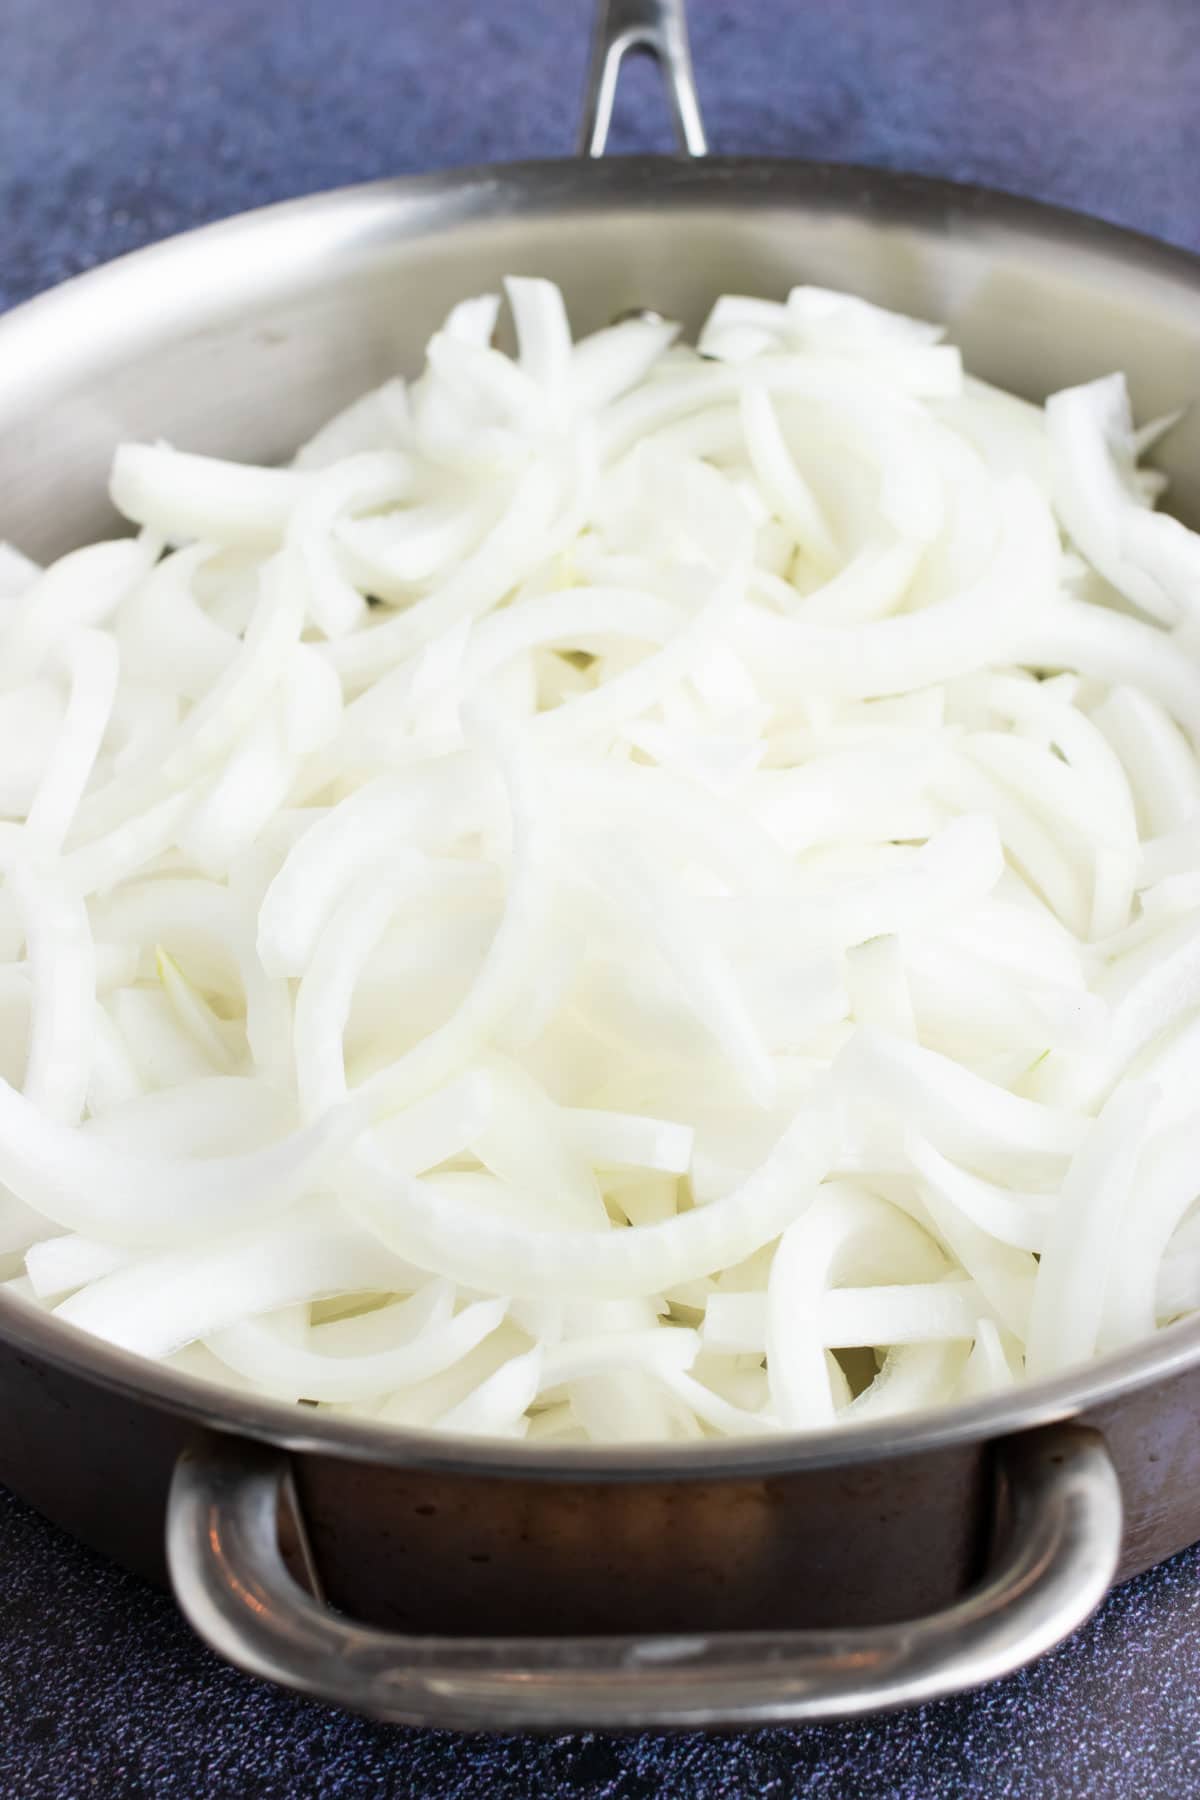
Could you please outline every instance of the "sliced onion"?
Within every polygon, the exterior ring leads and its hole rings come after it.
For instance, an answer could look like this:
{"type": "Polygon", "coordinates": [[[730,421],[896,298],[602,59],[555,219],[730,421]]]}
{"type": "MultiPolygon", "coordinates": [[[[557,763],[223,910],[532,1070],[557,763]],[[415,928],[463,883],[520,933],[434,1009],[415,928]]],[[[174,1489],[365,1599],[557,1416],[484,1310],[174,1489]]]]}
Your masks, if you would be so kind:
{"type": "Polygon", "coordinates": [[[95,953],[87,910],[79,899],[25,860],[13,838],[0,840],[0,866],[22,923],[31,978],[30,1029],[23,1089],[33,1115],[71,1125],[78,1123],[89,1083],[96,994],[95,953]]]}
{"type": "Polygon", "coordinates": [[[412,1338],[392,1348],[359,1355],[331,1355],[281,1342],[264,1321],[248,1319],[206,1336],[206,1345],[220,1360],[258,1386],[287,1397],[326,1401],[362,1400],[428,1379],[454,1365],[494,1330],[505,1314],[504,1300],[478,1301],[439,1325],[414,1318],[412,1338]]]}
{"type": "Polygon", "coordinates": [[[333,1162],[356,1121],[338,1114],[266,1148],[231,1157],[148,1159],[87,1137],[49,1120],[5,1082],[0,1082],[0,1182],[59,1226],[120,1244],[198,1243],[214,1232],[280,1213],[333,1162]]]}
{"type": "Polygon", "coordinates": [[[416,1285],[409,1267],[381,1252],[378,1244],[345,1223],[316,1211],[299,1218],[293,1214],[255,1231],[234,1232],[199,1248],[163,1251],[139,1259],[83,1287],[55,1309],[56,1316],[119,1347],[161,1358],[200,1338],[209,1339],[248,1316],[327,1295],[377,1290],[381,1283],[403,1292],[416,1285]]]}
{"type": "Polygon", "coordinates": [[[313,477],[297,471],[253,467],[179,451],[164,445],[123,445],[117,450],[109,489],[115,507],[135,523],[152,527],[167,539],[269,548],[280,542],[294,508],[311,492],[313,477]]]}
{"type": "Polygon", "coordinates": [[[1172,419],[1135,430],[1120,376],[1031,405],[967,377],[939,328],[818,287],[718,301],[694,351],[653,314],[625,319],[575,344],[558,287],[530,273],[504,283],[517,351],[502,351],[496,292],[454,306],[412,384],[393,379],[343,410],[280,470],[139,444],[117,453],[112,492],[140,535],[75,551],[45,569],[0,551],[0,1252],[28,1259],[8,1293],[201,1379],[408,1426],[557,1444],[657,1442],[866,1422],[998,1392],[1125,1343],[1200,1305],[1195,1063],[1200,1037],[1200,539],[1157,510],[1165,479],[1137,462],[1172,419]]]}
{"type": "Polygon", "coordinates": [[[1055,499],[1057,511],[1076,545],[1106,580],[1128,599],[1161,623],[1175,624],[1184,613],[1196,613],[1195,590],[1200,577],[1200,551],[1191,534],[1172,517],[1151,512],[1132,484],[1135,453],[1131,414],[1124,376],[1114,375],[1050,396],[1044,413],[1055,464],[1055,499]]]}
{"type": "Polygon", "coordinates": [[[396,1182],[369,1151],[359,1147],[344,1191],[359,1215],[390,1249],[433,1272],[475,1287],[486,1269],[487,1279],[515,1296],[593,1298],[654,1294],[745,1258],[773,1238],[810,1203],[815,1183],[828,1168],[836,1126],[832,1104],[806,1106],[755,1175],[730,1196],[657,1225],[606,1232],[537,1232],[518,1229],[414,1184],[396,1182]]]}
{"type": "Polygon", "coordinates": [[[1118,1276],[1113,1263],[1119,1228],[1155,1099],[1153,1090],[1136,1084],[1115,1093],[1089,1131],[1072,1161],[1051,1218],[1036,1275],[1026,1346],[1026,1372],[1032,1377],[1045,1376],[1095,1354],[1104,1313],[1106,1285],[1118,1276]],[[1086,1216],[1089,1228],[1081,1233],[1080,1224],[1086,1216]]]}

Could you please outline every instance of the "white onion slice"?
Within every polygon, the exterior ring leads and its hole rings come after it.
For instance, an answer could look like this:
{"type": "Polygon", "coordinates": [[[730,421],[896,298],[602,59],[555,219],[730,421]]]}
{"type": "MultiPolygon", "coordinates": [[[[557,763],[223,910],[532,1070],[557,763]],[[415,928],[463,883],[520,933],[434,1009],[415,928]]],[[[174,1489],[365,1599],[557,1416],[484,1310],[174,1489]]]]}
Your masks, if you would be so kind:
{"type": "Polygon", "coordinates": [[[237,638],[207,615],[195,592],[195,576],[214,555],[211,545],[201,543],[170,554],[137,584],[121,608],[117,628],[123,672],[143,679],[148,684],[165,685],[190,699],[199,699],[221,675],[237,651],[237,638]]]}
{"type": "Polygon", "coordinates": [[[42,1116],[29,1101],[0,1080],[0,1181],[61,1227],[122,1244],[196,1243],[212,1232],[282,1212],[333,1160],[358,1121],[338,1114],[266,1148],[238,1156],[148,1159],[81,1135],[42,1116]]]}
{"type": "Polygon", "coordinates": [[[417,1319],[411,1340],[391,1348],[359,1355],[331,1355],[281,1342],[265,1322],[247,1319],[206,1336],[206,1346],[226,1364],[259,1387],[291,1397],[323,1401],[362,1400],[428,1379],[452,1366],[484,1340],[504,1318],[504,1300],[483,1300],[467,1306],[462,1312],[438,1325],[417,1319]]]}
{"type": "Polygon", "coordinates": [[[42,1301],[59,1298],[126,1265],[133,1255],[128,1249],[72,1233],[68,1233],[33,1245],[26,1254],[26,1271],[35,1294],[42,1301]]]}
{"type": "Polygon", "coordinates": [[[782,1236],[771,1265],[766,1301],[765,1349],[774,1411],[785,1425],[811,1427],[832,1423],[836,1408],[825,1356],[824,1305],[831,1282],[850,1274],[868,1278],[879,1261],[889,1269],[919,1278],[939,1274],[944,1265],[935,1247],[916,1225],[878,1198],[848,1183],[822,1187],[816,1204],[782,1236]]]}
{"type": "Polygon", "coordinates": [[[397,1183],[368,1151],[358,1149],[345,1191],[364,1222],[395,1252],[422,1267],[475,1287],[483,1276],[515,1296],[597,1298],[654,1294],[745,1258],[773,1238],[810,1203],[815,1184],[827,1170],[836,1133],[836,1109],[827,1095],[823,1103],[809,1102],[757,1172],[735,1194],[656,1225],[606,1232],[541,1232],[518,1229],[415,1184],[397,1183]]]}
{"type": "Polygon", "coordinates": [[[167,1250],[136,1260],[79,1290],[55,1309],[56,1316],[121,1348],[160,1358],[200,1338],[209,1338],[251,1315],[327,1295],[377,1290],[381,1284],[405,1291],[415,1285],[409,1268],[351,1226],[318,1213],[303,1217],[294,1214],[256,1231],[236,1232],[200,1248],[167,1250]]]}
{"type": "Polygon", "coordinates": [[[1135,453],[1131,413],[1124,376],[1114,375],[1052,395],[1045,406],[1046,425],[1055,462],[1055,500],[1058,513],[1078,548],[1107,580],[1130,601],[1162,623],[1175,624],[1183,615],[1195,615],[1197,585],[1200,581],[1200,551],[1191,534],[1173,518],[1150,511],[1132,484],[1135,453]]]}
{"type": "Polygon", "coordinates": [[[24,933],[31,981],[30,1026],[23,1090],[29,1104],[48,1119],[72,1125],[79,1121],[89,1081],[96,992],[95,953],[87,911],[81,901],[27,861],[6,835],[0,847],[0,869],[18,910],[24,933]]]}
{"type": "Polygon", "coordinates": [[[1106,1283],[1119,1276],[1112,1261],[1119,1240],[1118,1230],[1153,1107],[1154,1090],[1135,1085],[1116,1092],[1088,1132],[1071,1164],[1051,1217],[1036,1276],[1026,1346],[1026,1372],[1032,1377],[1048,1375],[1094,1354],[1104,1312],[1106,1283]],[[1092,1228],[1081,1233],[1080,1223],[1086,1215],[1092,1228]]]}
{"type": "Polygon", "coordinates": [[[311,492],[314,477],[300,472],[249,466],[179,451],[164,445],[124,444],[117,450],[109,489],[115,507],[135,523],[152,527],[167,539],[269,548],[280,542],[294,508],[311,492]]]}
{"type": "Polygon", "coordinates": [[[840,1057],[834,1068],[842,1094],[886,1110],[899,1130],[901,1119],[924,1133],[946,1153],[971,1165],[1004,1169],[1016,1165],[1055,1165],[1072,1156],[1085,1139],[1088,1124],[1076,1115],[1028,1100],[981,1079],[947,1057],[878,1032],[862,1029],[840,1057]]]}

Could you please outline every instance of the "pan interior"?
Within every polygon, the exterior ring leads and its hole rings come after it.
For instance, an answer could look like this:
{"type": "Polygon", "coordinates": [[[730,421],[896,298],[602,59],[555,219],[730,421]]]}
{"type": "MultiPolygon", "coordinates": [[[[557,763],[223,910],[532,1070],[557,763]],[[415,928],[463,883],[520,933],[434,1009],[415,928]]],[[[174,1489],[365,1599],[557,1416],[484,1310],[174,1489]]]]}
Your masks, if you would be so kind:
{"type": "MultiPolygon", "coordinates": [[[[183,448],[258,462],[278,462],[340,406],[392,374],[416,371],[424,344],[456,299],[494,289],[506,273],[546,275],[564,288],[576,332],[592,330],[632,307],[651,307],[695,332],[715,295],[730,291],[778,298],[799,281],[849,290],[897,310],[944,322],[973,373],[1036,401],[1056,388],[1124,369],[1139,418],[1191,407],[1153,459],[1170,477],[1169,509],[1200,525],[1200,261],[1135,235],[1016,199],[880,172],[786,164],[619,159],[605,164],[546,164],[387,183],[279,206],[172,240],[69,283],[0,321],[0,534],[41,560],[124,528],[105,498],[110,455],[119,441],[165,439],[183,448]]],[[[1112,1383],[1138,1384],[1197,1355],[1190,1325],[1099,1368],[940,1420],[913,1420],[895,1439],[925,1440],[1009,1424],[1018,1415],[1059,1418],[1112,1383]]],[[[341,1440],[344,1451],[378,1455],[381,1431],[298,1418],[276,1402],[236,1403],[168,1370],[141,1371],[146,1387],[197,1416],[298,1443],[341,1440]]],[[[128,1391],[140,1381],[136,1361],[42,1318],[17,1324],[15,1301],[0,1304],[4,1333],[81,1370],[94,1359],[98,1380],[128,1391]]],[[[488,1461],[490,1451],[443,1446],[445,1461],[488,1461]]],[[[677,1463],[698,1458],[656,1451],[643,1460],[677,1463]]],[[[832,1444],[811,1442],[811,1459],[837,1455],[832,1444]]],[[[794,1459],[797,1445],[781,1443],[771,1456],[794,1459]]],[[[858,1430],[865,1456],[877,1432],[858,1430]]],[[[743,1460],[763,1454],[721,1446],[743,1460]]]]}
{"type": "MultiPolygon", "coordinates": [[[[278,462],[340,406],[392,374],[416,371],[426,340],[458,298],[495,289],[505,274],[541,274],[562,285],[577,333],[598,327],[631,307],[652,307],[695,331],[716,294],[729,291],[780,298],[798,281],[848,289],[889,307],[946,323],[971,372],[1031,399],[1118,368],[1126,371],[1139,418],[1189,406],[1200,392],[1200,266],[1185,254],[1081,218],[1003,196],[879,172],[787,164],[620,159],[602,164],[545,164],[376,185],[266,209],[133,255],[38,299],[0,321],[0,531],[41,560],[118,528],[104,493],[111,453],[118,441],[166,439],[182,448],[256,461],[278,462]]],[[[1187,521],[1200,521],[1200,410],[1173,431],[1156,460],[1172,480],[1168,505],[1187,521]]]]}

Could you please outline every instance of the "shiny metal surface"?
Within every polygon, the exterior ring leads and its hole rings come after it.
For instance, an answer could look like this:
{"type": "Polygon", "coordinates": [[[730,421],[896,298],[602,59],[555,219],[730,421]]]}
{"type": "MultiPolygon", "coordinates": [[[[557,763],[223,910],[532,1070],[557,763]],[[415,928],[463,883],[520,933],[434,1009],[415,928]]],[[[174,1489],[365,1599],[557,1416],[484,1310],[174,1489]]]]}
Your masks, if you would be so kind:
{"type": "MultiPolygon", "coordinates": [[[[884,304],[947,322],[974,372],[1032,397],[1119,366],[1127,369],[1137,410],[1148,417],[1200,399],[1200,285],[1195,258],[1112,227],[1018,199],[887,172],[708,157],[516,165],[365,186],[272,207],[157,245],[78,278],[0,318],[0,529],[36,556],[51,555],[119,526],[104,496],[109,460],[118,440],[166,438],[200,451],[278,461],[340,405],[393,371],[415,369],[428,336],[460,295],[494,288],[506,272],[544,273],[563,284],[577,329],[590,330],[632,306],[650,306],[696,329],[713,295],[724,290],[780,295],[797,280],[850,288],[884,304]]],[[[1172,479],[1171,503],[1185,518],[1200,519],[1200,410],[1193,407],[1157,459],[1172,479]]]]}
{"type": "Polygon", "coordinates": [[[621,67],[628,54],[650,54],[663,71],[679,149],[697,157],[707,153],[707,141],[700,111],[691,62],[683,0],[599,0],[579,141],[580,153],[594,158],[605,154],[621,67]]]}
{"type": "MultiPolygon", "coordinates": [[[[88,1541],[153,1576],[163,1577],[161,1524],[173,1467],[205,1431],[224,1436],[180,1468],[171,1530],[175,1571],[206,1636],[278,1679],[398,1718],[496,1722],[496,1690],[466,1677],[471,1632],[554,1638],[530,1674],[530,1724],[807,1718],[901,1702],[985,1680],[1046,1647],[1095,1605],[1112,1573],[1129,1574],[1200,1536],[1200,1321],[1052,1382],[919,1418],[808,1436],[606,1450],[464,1442],[306,1411],[209,1386],[103,1345],[0,1292],[0,1477],[88,1541]],[[289,1453],[315,1562],[332,1602],[371,1624],[350,1628],[299,1602],[277,1568],[265,1519],[281,1476],[280,1449],[289,1453]],[[968,1598],[993,1521],[991,1463],[997,1441],[1014,1476],[1013,1534],[991,1577],[968,1598]],[[615,1633],[695,1638],[704,1651],[637,1664],[637,1683],[594,1646],[615,1633]],[[1046,1429],[1077,1418],[1102,1432],[1109,1454],[1075,1433],[1067,1463],[1046,1459],[1046,1429]],[[232,1570],[274,1608],[256,1639],[224,1584],[232,1570]],[[751,1658],[771,1646],[772,1712],[756,1712],[751,1658]],[[338,1662],[360,1642],[373,1686],[348,1693],[338,1662]],[[455,1643],[408,1644],[409,1673],[397,1676],[394,1635],[433,1631],[455,1643]],[[219,1525],[215,1573],[196,1537],[201,1517],[219,1525]],[[1119,1559],[1115,1479],[1126,1509],[1119,1559]],[[793,1623],[823,1634],[797,1642],[793,1623]]],[[[652,306],[694,328],[718,291],[782,294],[796,280],[852,289],[889,306],[946,320],[974,372],[1030,396],[1119,367],[1128,371],[1136,407],[1146,417],[1200,399],[1200,262],[1185,254],[1089,220],[1000,195],[878,171],[762,162],[631,159],[506,167],[379,184],[271,208],[162,244],[79,279],[0,319],[0,534],[45,557],[120,527],[103,497],[108,460],[120,439],[165,437],[195,450],[277,461],[338,406],[397,369],[410,369],[450,303],[513,272],[546,274],[562,283],[579,331],[634,306],[652,306]]],[[[587,148],[602,148],[620,57],[653,25],[685,143],[704,148],[676,7],[612,3],[598,36],[587,148]]],[[[1200,522],[1200,408],[1193,407],[1160,456],[1180,515],[1200,522]]]]}
{"type": "Polygon", "coordinates": [[[1100,1602],[1116,1567],[1121,1537],[1121,1498],[1115,1472],[1097,1433],[1062,1425],[1000,1444],[996,1458],[1010,1513],[1005,1546],[982,1582],[938,1615],[882,1627],[745,1633],[536,1638],[398,1636],[345,1619],[312,1599],[290,1576],[279,1551],[277,1517],[289,1464],[278,1452],[237,1447],[219,1438],[183,1456],[175,1472],[168,1517],[168,1556],[176,1596],[193,1627],[226,1659],[254,1674],[393,1722],[468,1730],[524,1730],[746,1727],[844,1717],[946,1696],[1007,1674],[1063,1640],[1100,1602]]]}

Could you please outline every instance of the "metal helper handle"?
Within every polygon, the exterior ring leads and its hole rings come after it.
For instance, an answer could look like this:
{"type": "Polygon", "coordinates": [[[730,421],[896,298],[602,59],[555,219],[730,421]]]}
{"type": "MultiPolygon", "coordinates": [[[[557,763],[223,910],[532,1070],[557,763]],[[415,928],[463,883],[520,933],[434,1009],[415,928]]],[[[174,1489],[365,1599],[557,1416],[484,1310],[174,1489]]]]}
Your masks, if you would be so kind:
{"type": "Polygon", "coordinates": [[[679,149],[696,158],[707,154],[707,142],[701,117],[687,37],[684,0],[599,0],[578,149],[581,156],[600,157],[605,153],[621,65],[628,54],[639,52],[650,54],[663,70],[679,149]]]}
{"type": "Polygon", "coordinates": [[[1009,1523],[1003,1550],[977,1587],[940,1613],[909,1622],[866,1628],[672,1635],[486,1639],[395,1635],[341,1616],[304,1592],[285,1567],[278,1538],[278,1511],[291,1468],[286,1454],[250,1441],[215,1435],[181,1457],[172,1482],[167,1523],[168,1563],[177,1600],[193,1628],[218,1654],[244,1670],[310,1696],[396,1723],[466,1731],[748,1727],[835,1719],[932,1700],[1008,1675],[1060,1642],[1095,1610],[1114,1576],[1121,1542],[1122,1506],[1116,1473],[1099,1433],[1076,1425],[1058,1425],[1019,1435],[996,1445],[999,1478],[1007,1485],[1009,1523]]]}

